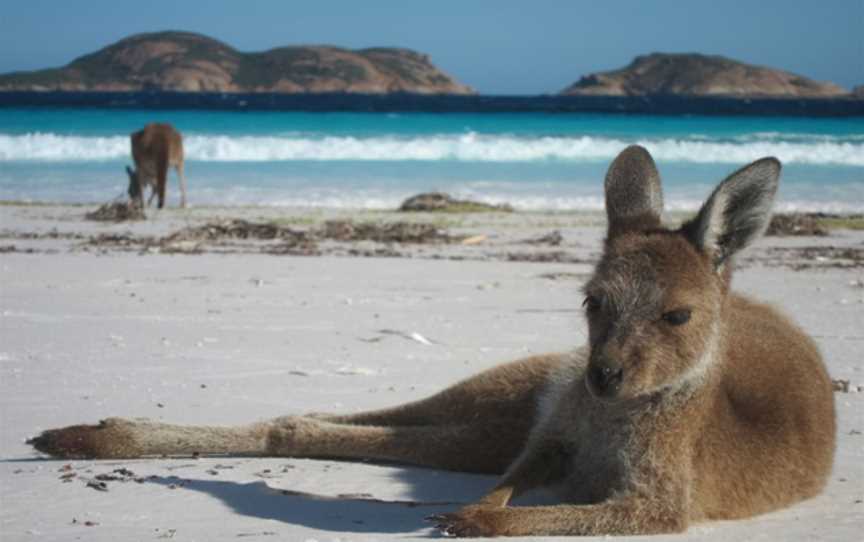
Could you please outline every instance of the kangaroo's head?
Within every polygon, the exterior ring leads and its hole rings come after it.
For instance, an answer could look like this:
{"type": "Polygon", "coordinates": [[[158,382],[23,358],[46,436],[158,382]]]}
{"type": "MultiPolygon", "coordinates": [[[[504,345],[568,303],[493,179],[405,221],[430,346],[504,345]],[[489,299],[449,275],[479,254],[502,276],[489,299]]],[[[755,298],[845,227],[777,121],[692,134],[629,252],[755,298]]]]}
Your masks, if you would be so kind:
{"type": "Polygon", "coordinates": [[[698,382],[714,362],[721,331],[721,318],[731,276],[732,256],[762,234],[769,221],[771,205],[778,185],[780,162],[773,158],[761,159],[735,172],[719,184],[694,218],[675,231],[661,225],[663,202],[660,177],[650,154],[642,147],[630,146],[611,163],[605,181],[605,190],[608,230],[603,255],[584,291],[584,305],[589,326],[590,355],[585,384],[594,396],[609,400],[626,399],[698,382]]]}

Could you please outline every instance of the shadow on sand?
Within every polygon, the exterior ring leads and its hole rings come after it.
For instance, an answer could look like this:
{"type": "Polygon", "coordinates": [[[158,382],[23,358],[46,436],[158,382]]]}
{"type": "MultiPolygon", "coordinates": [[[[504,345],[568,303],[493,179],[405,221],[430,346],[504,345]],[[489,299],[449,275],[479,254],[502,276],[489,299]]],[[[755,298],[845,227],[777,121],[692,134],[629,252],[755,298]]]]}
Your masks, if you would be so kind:
{"type": "MultiPolygon", "coordinates": [[[[233,481],[154,476],[147,478],[146,482],[204,493],[218,499],[238,513],[251,517],[278,521],[325,531],[363,533],[402,533],[415,535],[432,528],[424,518],[430,515],[450,511],[476,500],[490,487],[495,478],[421,469],[400,469],[397,476],[411,488],[411,500],[380,500],[367,495],[348,495],[326,496],[271,487],[264,480],[245,483],[233,481]]],[[[435,537],[436,531],[430,530],[428,534],[435,537]]]]}

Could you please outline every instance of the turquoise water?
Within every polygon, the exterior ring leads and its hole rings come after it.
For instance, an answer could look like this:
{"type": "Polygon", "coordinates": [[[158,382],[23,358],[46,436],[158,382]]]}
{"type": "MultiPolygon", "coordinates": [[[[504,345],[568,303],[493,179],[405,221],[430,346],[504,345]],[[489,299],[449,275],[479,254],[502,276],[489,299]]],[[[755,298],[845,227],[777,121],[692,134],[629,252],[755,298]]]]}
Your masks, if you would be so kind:
{"type": "MultiPolygon", "coordinates": [[[[602,209],[602,179],[609,162],[626,144],[641,143],[652,152],[663,174],[667,208],[694,209],[716,182],[741,165],[766,155],[777,156],[785,163],[778,208],[782,210],[817,210],[833,212],[864,212],[864,119],[633,116],[590,114],[419,114],[173,111],[0,108],[0,199],[29,201],[102,202],[124,195],[127,180],[123,168],[131,162],[128,135],[150,121],[171,122],[184,134],[190,201],[192,205],[260,205],[394,208],[404,198],[422,191],[437,190],[490,202],[508,202],[521,209],[602,209]]],[[[170,204],[177,202],[177,191],[169,188],[170,204]]]]}

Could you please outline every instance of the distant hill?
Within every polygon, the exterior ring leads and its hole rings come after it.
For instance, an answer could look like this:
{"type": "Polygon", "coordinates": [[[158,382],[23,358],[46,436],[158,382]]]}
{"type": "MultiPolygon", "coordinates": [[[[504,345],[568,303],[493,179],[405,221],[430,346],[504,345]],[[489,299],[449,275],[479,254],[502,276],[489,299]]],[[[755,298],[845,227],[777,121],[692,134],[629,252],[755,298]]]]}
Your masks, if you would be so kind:
{"type": "Polygon", "coordinates": [[[815,98],[829,98],[849,96],[849,91],[833,83],[816,81],[784,71],[747,64],[723,57],[698,54],[679,54],[654,53],[644,56],[638,56],[627,66],[621,69],[587,75],[562,91],[562,95],[595,95],[618,96],[671,95],[696,96],[815,98]]]}
{"type": "Polygon", "coordinates": [[[224,43],[200,34],[170,31],[133,35],[93,53],[77,58],[65,67],[27,72],[17,72],[0,75],[0,91],[131,91],[152,90],[175,91],[314,93],[337,92],[379,94],[399,92],[426,94],[474,94],[473,90],[436,68],[426,55],[405,49],[377,48],[350,50],[328,46],[287,46],[263,52],[243,53],[224,43]]]}

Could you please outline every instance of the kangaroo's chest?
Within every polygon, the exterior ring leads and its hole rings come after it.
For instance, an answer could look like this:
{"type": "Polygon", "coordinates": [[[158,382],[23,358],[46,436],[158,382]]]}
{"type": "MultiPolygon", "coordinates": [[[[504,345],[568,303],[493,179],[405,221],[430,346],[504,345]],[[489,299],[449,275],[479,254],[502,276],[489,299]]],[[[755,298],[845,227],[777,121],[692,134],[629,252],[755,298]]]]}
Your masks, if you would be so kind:
{"type": "Polygon", "coordinates": [[[560,436],[564,459],[564,476],[559,486],[563,499],[579,503],[591,503],[606,500],[614,493],[632,487],[641,463],[650,455],[650,434],[646,434],[645,427],[652,425],[650,416],[634,416],[628,413],[582,405],[579,416],[574,412],[557,420],[559,427],[554,430],[560,436]]]}

